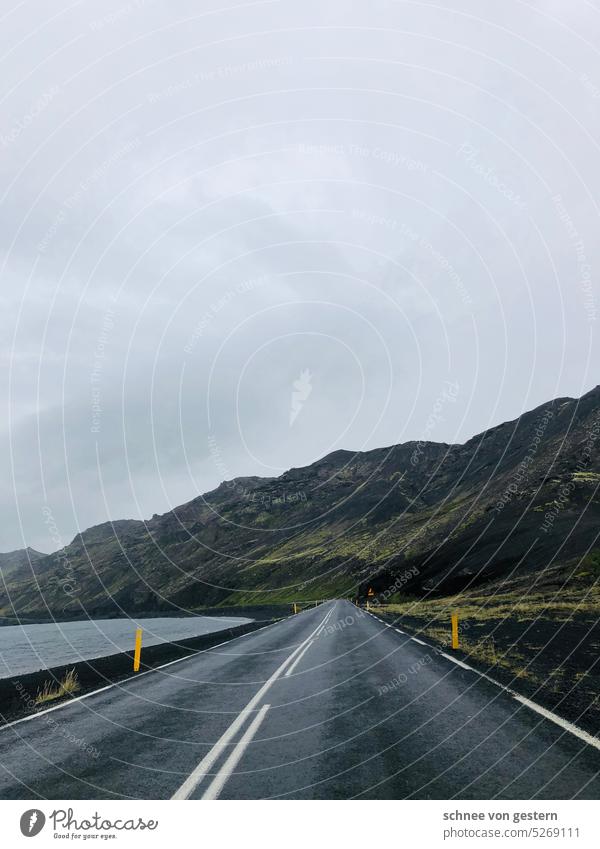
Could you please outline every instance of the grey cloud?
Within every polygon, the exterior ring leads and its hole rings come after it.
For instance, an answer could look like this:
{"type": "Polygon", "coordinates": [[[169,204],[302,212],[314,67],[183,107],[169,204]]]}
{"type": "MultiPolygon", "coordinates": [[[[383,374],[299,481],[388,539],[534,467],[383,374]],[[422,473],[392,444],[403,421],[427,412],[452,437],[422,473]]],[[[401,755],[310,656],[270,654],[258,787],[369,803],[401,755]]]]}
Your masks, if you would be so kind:
{"type": "Polygon", "coordinates": [[[186,1],[123,0],[81,5],[30,3],[9,13],[4,25],[0,124],[2,332],[14,345],[3,352],[3,522],[0,548],[56,547],[41,519],[44,503],[50,503],[65,542],[80,528],[108,519],[157,513],[216,486],[224,474],[269,474],[310,461],[332,448],[364,449],[422,437],[456,442],[559,394],[578,395],[594,385],[596,282],[600,62],[595,51],[600,20],[593,8],[553,2],[500,4],[475,14],[468,0],[456,0],[444,8],[381,2],[367,6],[340,2],[270,3],[206,10],[186,1]],[[448,380],[458,384],[457,397],[431,431],[431,412],[448,380]],[[225,466],[214,463],[207,440],[217,438],[225,466]],[[302,397],[300,411],[289,426],[293,392],[302,397]]]}

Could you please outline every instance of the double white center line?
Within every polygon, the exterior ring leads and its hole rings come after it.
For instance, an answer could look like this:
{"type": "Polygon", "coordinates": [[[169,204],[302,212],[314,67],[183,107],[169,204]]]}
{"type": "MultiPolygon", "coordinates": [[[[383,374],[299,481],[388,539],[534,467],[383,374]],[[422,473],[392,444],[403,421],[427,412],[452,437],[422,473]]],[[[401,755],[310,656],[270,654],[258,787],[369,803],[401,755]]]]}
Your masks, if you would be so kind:
{"type": "MultiPolygon", "coordinates": [[[[289,677],[293,674],[294,670],[310,647],[314,644],[314,639],[310,639],[310,641],[300,653],[285,673],[285,677],[289,677]]],[[[322,622],[317,631],[316,637],[318,637],[331,617],[334,608],[332,607],[328,614],[322,622]]]]}
{"type": "Polygon", "coordinates": [[[301,653],[297,656],[295,660],[285,673],[285,677],[291,676],[294,670],[304,655],[313,644],[314,640],[311,640],[305,647],[301,653]]]}
{"type": "Polygon", "coordinates": [[[203,795],[202,799],[217,799],[223,787],[231,774],[235,769],[246,749],[258,730],[270,706],[266,703],[258,712],[256,716],[217,774],[203,795]]]}
{"type": "MultiPolygon", "coordinates": [[[[288,665],[301,657],[312,642],[313,638],[327,621],[333,610],[333,606],[314,630],[286,659],[272,674],[244,708],[172,797],[173,800],[181,800],[189,798],[236,735],[244,725],[256,706],[274,683],[282,674],[288,665]]],[[[235,747],[201,798],[216,799],[263,721],[270,705],[263,705],[239,742],[235,747]]]]}

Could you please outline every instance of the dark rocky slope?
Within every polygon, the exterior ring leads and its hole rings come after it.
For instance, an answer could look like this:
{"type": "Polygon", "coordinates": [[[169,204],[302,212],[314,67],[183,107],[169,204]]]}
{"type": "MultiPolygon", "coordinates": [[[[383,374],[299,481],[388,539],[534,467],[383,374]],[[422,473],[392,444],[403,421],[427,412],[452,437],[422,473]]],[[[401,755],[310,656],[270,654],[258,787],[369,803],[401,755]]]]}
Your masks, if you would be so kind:
{"type": "Polygon", "coordinates": [[[291,469],[279,478],[239,478],[149,521],[120,521],[89,528],[59,553],[27,560],[26,567],[3,572],[8,592],[0,590],[0,615],[46,613],[62,616],[85,609],[88,613],[191,608],[219,604],[260,604],[354,593],[372,583],[379,590],[394,584],[403,591],[444,593],[503,576],[532,573],[582,556],[599,545],[600,519],[600,391],[598,387],[579,399],[560,398],[458,445],[413,442],[366,452],[337,451],[305,468],[291,469]]]}

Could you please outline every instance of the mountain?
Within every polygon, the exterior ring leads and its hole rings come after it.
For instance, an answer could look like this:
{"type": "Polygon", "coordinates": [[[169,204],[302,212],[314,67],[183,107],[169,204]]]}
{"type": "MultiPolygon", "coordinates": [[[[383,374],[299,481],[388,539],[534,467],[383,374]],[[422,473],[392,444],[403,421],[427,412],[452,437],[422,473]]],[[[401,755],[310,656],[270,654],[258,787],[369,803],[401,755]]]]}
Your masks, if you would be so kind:
{"type": "Polygon", "coordinates": [[[19,615],[48,611],[62,615],[84,609],[93,614],[255,603],[313,599],[365,591],[368,584],[381,591],[393,583],[398,591],[443,593],[514,574],[536,574],[550,565],[567,564],[597,547],[600,528],[600,386],[578,399],[560,398],[522,415],[519,419],[490,429],[459,446],[417,441],[364,452],[337,451],[304,468],[295,468],[276,478],[239,478],[149,521],[124,520],[86,529],[61,551],[32,560],[38,587],[20,568],[5,576],[8,593],[0,593],[0,615],[13,612],[7,594],[19,615]]]}
{"type": "Polygon", "coordinates": [[[30,565],[38,561],[47,555],[28,547],[25,549],[20,549],[5,553],[0,553],[0,573],[5,580],[10,578],[13,579],[18,576],[23,578],[30,574],[30,565]]]}

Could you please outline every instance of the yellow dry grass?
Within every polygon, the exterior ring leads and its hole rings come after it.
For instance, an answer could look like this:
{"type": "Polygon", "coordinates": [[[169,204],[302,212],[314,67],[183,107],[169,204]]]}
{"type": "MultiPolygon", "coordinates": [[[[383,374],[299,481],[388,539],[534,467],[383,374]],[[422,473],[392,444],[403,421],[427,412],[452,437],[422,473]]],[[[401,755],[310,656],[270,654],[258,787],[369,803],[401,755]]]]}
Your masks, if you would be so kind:
{"type": "Polygon", "coordinates": [[[35,700],[36,704],[42,704],[62,697],[66,695],[72,695],[80,689],[77,674],[74,669],[68,671],[62,681],[55,684],[50,681],[46,681],[41,690],[39,690],[35,700]]]}

